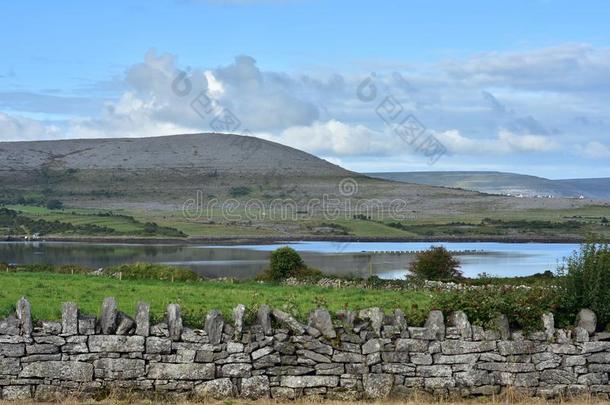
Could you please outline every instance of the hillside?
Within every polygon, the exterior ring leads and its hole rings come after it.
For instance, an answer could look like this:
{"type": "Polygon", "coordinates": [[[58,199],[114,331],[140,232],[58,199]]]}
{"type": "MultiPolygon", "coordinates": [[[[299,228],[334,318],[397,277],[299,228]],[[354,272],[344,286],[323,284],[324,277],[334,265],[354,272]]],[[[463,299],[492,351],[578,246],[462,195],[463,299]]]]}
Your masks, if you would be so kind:
{"type": "Polygon", "coordinates": [[[410,183],[457,188],[494,194],[530,197],[545,197],[550,196],[560,198],[578,198],[582,196],[586,198],[604,200],[610,200],[610,178],[552,180],[540,177],[519,174],[498,172],[388,172],[386,173],[368,173],[369,176],[377,178],[410,183]]]}
{"type": "Polygon", "coordinates": [[[322,178],[328,180],[357,175],[307,153],[275,143],[256,138],[221,134],[191,134],[145,138],[109,139],[90,139],[0,143],[0,176],[5,194],[22,195],[33,193],[48,193],[75,205],[92,205],[87,201],[102,199],[113,203],[146,202],[153,204],[179,203],[193,196],[199,189],[206,196],[226,196],[234,189],[257,191],[270,192],[269,197],[286,194],[285,188],[298,182],[306,189],[309,182],[322,178]]]}
{"type": "MultiPolygon", "coordinates": [[[[513,237],[515,227],[533,235],[555,236],[558,232],[550,222],[532,228],[520,223],[480,223],[485,218],[541,219],[562,221],[583,213],[574,211],[590,205],[592,201],[573,199],[515,198],[450,188],[377,179],[349,171],[302,151],[258,138],[224,134],[190,134],[147,138],[68,140],[0,143],[0,202],[26,216],[22,218],[8,211],[6,221],[14,229],[66,231],[78,235],[87,234],[87,227],[102,225],[101,234],[120,235],[168,235],[174,233],[218,237],[252,235],[258,237],[277,235],[359,235],[381,237],[420,237],[473,235],[513,237]],[[49,210],[43,207],[55,199],[64,204],[65,210],[49,210]],[[54,221],[73,224],[59,226],[54,221]]],[[[590,230],[567,224],[561,233],[565,235],[581,234],[590,230]]],[[[595,222],[608,215],[606,207],[586,212],[596,217],[595,222]]]]}

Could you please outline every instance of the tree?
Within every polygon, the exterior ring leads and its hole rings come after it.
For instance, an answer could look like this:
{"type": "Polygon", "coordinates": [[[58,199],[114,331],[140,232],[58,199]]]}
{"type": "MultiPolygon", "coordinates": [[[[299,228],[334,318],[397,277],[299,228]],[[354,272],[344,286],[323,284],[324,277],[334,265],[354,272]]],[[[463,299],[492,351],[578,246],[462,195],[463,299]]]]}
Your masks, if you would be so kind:
{"type": "Polygon", "coordinates": [[[146,222],[144,226],[144,233],[151,234],[153,234],[157,232],[159,227],[158,226],[156,223],[152,222],[146,222]]]}
{"type": "Polygon", "coordinates": [[[603,327],[610,322],[610,249],[607,244],[586,243],[582,245],[579,252],[574,252],[558,270],[561,286],[561,307],[568,315],[573,316],[581,309],[586,308],[596,313],[599,325],[603,327]]]}
{"type": "Polygon", "coordinates": [[[293,249],[286,246],[277,249],[271,253],[270,261],[269,276],[271,280],[277,281],[285,279],[294,275],[305,266],[303,261],[299,254],[293,249]]]}
{"type": "Polygon", "coordinates": [[[63,208],[63,204],[61,201],[54,199],[50,200],[48,200],[46,204],[46,208],[52,210],[56,210],[61,209],[63,208]]]}
{"type": "Polygon", "coordinates": [[[431,280],[450,280],[463,277],[461,271],[459,270],[460,264],[447,249],[441,246],[437,247],[433,246],[425,251],[418,253],[415,260],[410,265],[410,272],[415,276],[422,279],[431,280]]]}

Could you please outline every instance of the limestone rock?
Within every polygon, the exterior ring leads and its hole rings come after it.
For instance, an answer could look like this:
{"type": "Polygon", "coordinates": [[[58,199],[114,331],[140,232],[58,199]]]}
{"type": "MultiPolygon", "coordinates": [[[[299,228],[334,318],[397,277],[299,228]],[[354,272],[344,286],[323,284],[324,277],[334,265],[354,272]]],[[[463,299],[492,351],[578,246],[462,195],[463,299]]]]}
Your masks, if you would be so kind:
{"type": "Polygon", "coordinates": [[[210,398],[218,400],[228,399],[235,396],[235,388],[229,378],[220,378],[218,379],[210,380],[196,386],[194,390],[195,394],[199,397],[204,398],[210,398]]]}
{"type": "Polygon", "coordinates": [[[171,353],[172,342],[169,338],[153,337],[147,337],[146,340],[146,353],[153,354],[167,354],[171,353]]]}
{"type": "Polygon", "coordinates": [[[224,318],[221,312],[217,310],[210,310],[206,316],[205,322],[204,329],[208,335],[211,344],[218,344],[221,342],[224,325],[224,318]]]}
{"type": "Polygon", "coordinates": [[[441,343],[441,350],[443,354],[452,355],[458,355],[470,353],[479,353],[492,351],[496,349],[496,341],[469,341],[451,340],[447,340],[441,343]]]}
{"type": "Polygon", "coordinates": [[[166,320],[170,339],[174,341],[179,341],[181,336],[182,330],[182,320],[180,312],[180,306],[177,304],[168,304],[167,309],[166,320]]]}
{"type": "Polygon", "coordinates": [[[576,319],[576,323],[577,327],[580,327],[584,329],[591,335],[596,332],[597,324],[597,319],[596,314],[592,311],[588,309],[581,309],[578,314],[576,319]]]}
{"type": "Polygon", "coordinates": [[[266,376],[252,376],[254,377],[244,378],[241,381],[241,397],[252,400],[256,400],[269,397],[270,393],[270,387],[269,378],[266,376]]]}
{"type": "Polygon", "coordinates": [[[147,374],[148,378],[161,380],[165,379],[186,380],[210,380],[214,378],[215,370],[214,364],[193,363],[189,364],[154,363],[151,363],[147,374]]]}
{"type": "Polygon", "coordinates": [[[26,400],[31,398],[32,394],[31,389],[29,385],[19,386],[15,385],[13,386],[6,386],[1,389],[2,397],[5,400],[9,401],[22,400],[26,400]]]}
{"type": "MultiPolygon", "coordinates": [[[[408,333],[408,325],[404,312],[400,309],[396,309],[394,312],[394,326],[396,326],[401,334],[408,333]]],[[[404,334],[403,337],[405,337],[404,334]]]]}
{"type": "Polygon", "coordinates": [[[145,376],[145,361],[140,359],[116,358],[104,358],[94,361],[94,374],[96,378],[103,378],[113,380],[119,380],[136,379],[145,376]]]}
{"type": "Polygon", "coordinates": [[[76,335],[78,332],[78,309],[75,303],[71,302],[65,302],[62,306],[62,335],[76,335]]]}
{"type": "Polygon", "coordinates": [[[464,339],[468,340],[472,339],[472,328],[467,316],[463,311],[455,311],[450,314],[447,321],[448,325],[456,328],[460,336],[464,339]]]}
{"type": "Polygon", "coordinates": [[[271,324],[270,313],[271,311],[268,305],[262,304],[257,312],[257,319],[258,323],[262,328],[264,334],[268,336],[272,334],[273,332],[271,324]]]}
{"type": "Polygon", "coordinates": [[[508,318],[505,314],[500,314],[495,317],[492,321],[492,329],[499,333],[501,339],[506,340],[510,338],[510,330],[508,318]]]}
{"type": "Polygon", "coordinates": [[[280,310],[274,308],[272,311],[272,315],[281,323],[283,324],[295,334],[298,335],[302,335],[305,331],[304,327],[293,317],[287,313],[280,310]]]}
{"type": "Polygon", "coordinates": [[[253,368],[252,364],[248,363],[232,363],[230,364],[225,364],[221,366],[220,372],[221,376],[226,377],[250,377],[252,368],[253,368]]]}
{"type": "Polygon", "coordinates": [[[78,333],[81,335],[91,335],[95,334],[96,330],[96,324],[97,320],[95,316],[85,315],[80,315],[79,313],[78,320],[78,333]]]}
{"type": "Polygon", "coordinates": [[[61,322],[42,321],[41,324],[41,330],[43,334],[57,335],[62,333],[62,326],[61,322]]]}
{"type": "Polygon", "coordinates": [[[20,378],[40,378],[55,379],[79,382],[90,382],[93,378],[93,365],[88,363],[72,361],[46,361],[44,362],[35,362],[24,365],[19,375],[20,378]]]}
{"type": "Polygon", "coordinates": [[[394,382],[394,377],[389,374],[365,374],[363,378],[363,384],[365,396],[367,399],[378,400],[384,399],[388,397],[392,389],[394,382]]]}
{"type": "Polygon", "coordinates": [[[437,310],[433,310],[429,312],[426,322],[424,326],[431,334],[435,339],[440,340],[444,340],[445,336],[445,328],[444,317],[442,311],[437,310]]]}
{"type": "Polygon", "coordinates": [[[366,355],[367,354],[381,352],[384,345],[389,343],[392,341],[389,339],[374,338],[369,340],[362,345],[362,353],[366,355]]]}
{"type": "Polygon", "coordinates": [[[135,328],[136,323],[134,319],[130,317],[126,314],[122,312],[118,312],[116,320],[117,327],[115,333],[118,335],[126,335],[131,333],[135,328]]]}
{"type": "Polygon", "coordinates": [[[353,330],[355,321],[356,315],[353,311],[347,310],[341,310],[336,313],[337,317],[346,330],[351,331],[353,330]]]}
{"type": "Polygon", "coordinates": [[[547,338],[549,338],[553,337],[555,333],[554,316],[552,313],[546,313],[542,315],[542,318],[543,328],[547,338]]]}
{"type": "Polygon", "coordinates": [[[371,308],[360,310],[358,314],[358,318],[370,321],[372,329],[377,336],[381,336],[381,329],[383,325],[384,315],[383,311],[379,308],[375,307],[376,308],[371,308]]]}
{"type": "Polygon", "coordinates": [[[136,323],[135,334],[141,336],[149,336],[150,332],[150,304],[143,302],[138,302],[135,320],[136,323]]]}
{"type": "Polygon", "coordinates": [[[281,386],[291,388],[301,388],[324,387],[334,387],[338,386],[339,382],[339,377],[335,376],[318,376],[305,375],[301,376],[281,376],[281,386]]]}
{"type": "Polygon", "coordinates": [[[26,337],[30,337],[33,330],[33,326],[31,314],[31,308],[30,304],[26,298],[22,297],[17,303],[16,310],[17,319],[19,320],[20,334],[26,337]]]}
{"type": "Polygon", "coordinates": [[[318,308],[311,313],[309,317],[309,324],[310,326],[319,330],[324,337],[332,339],[336,338],[337,335],[334,328],[331,318],[330,314],[327,310],[322,308],[318,308]]]}
{"type": "Polygon", "coordinates": [[[90,352],[114,352],[119,353],[140,352],[144,352],[145,339],[141,336],[131,336],[109,335],[91,335],[88,340],[90,352]]]}
{"type": "Polygon", "coordinates": [[[233,309],[234,321],[234,329],[235,327],[234,335],[235,339],[239,340],[242,336],[244,324],[244,319],[246,308],[243,304],[239,304],[233,309]]]}
{"type": "Polygon", "coordinates": [[[0,358],[0,369],[2,375],[17,375],[20,370],[20,362],[18,358],[12,358],[8,357],[6,358],[0,358]]]}
{"type": "Polygon", "coordinates": [[[108,297],[104,299],[102,304],[100,322],[100,327],[101,333],[107,335],[115,333],[117,325],[117,305],[115,299],[112,297],[108,297]]]}

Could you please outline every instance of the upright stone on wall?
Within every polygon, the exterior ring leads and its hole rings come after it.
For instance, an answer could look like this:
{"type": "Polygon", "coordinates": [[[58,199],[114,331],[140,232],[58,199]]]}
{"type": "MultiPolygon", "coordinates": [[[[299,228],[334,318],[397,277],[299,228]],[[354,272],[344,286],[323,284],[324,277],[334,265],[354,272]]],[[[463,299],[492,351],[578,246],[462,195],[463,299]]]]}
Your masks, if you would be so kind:
{"type": "Polygon", "coordinates": [[[577,327],[580,327],[586,330],[590,335],[596,332],[597,324],[597,318],[596,314],[592,311],[588,309],[582,309],[578,314],[576,319],[577,327]]]}
{"type": "Polygon", "coordinates": [[[555,333],[554,316],[552,313],[546,313],[542,315],[542,322],[544,331],[547,337],[547,339],[549,339],[553,337],[555,333]]]}
{"type": "Polygon", "coordinates": [[[272,314],[276,320],[285,326],[294,333],[298,335],[302,335],[305,330],[301,324],[291,315],[276,308],[272,309],[272,314]]]}
{"type": "Polygon", "coordinates": [[[309,319],[309,326],[315,328],[320,331],[322,335],[328,338],[333,339],[337,336],[329,313],[326,309],[318,308],[311,313],[309,319]]]}
{"type": "Polygon", "coordinates": [[[468,340],[472,339],[472,327],[470,323],[466,314],[462,311],[453,311],[448,317],[448,326],[455,327],[462,338],[468,340]]]}
{"type": "Polygon", "coordinates": [[[182,321],[180,311],[180,306],[177,304],[169,304],[167,307],[167,323],[169,334],[170,339],[174,341],[179,341],[182,333],[182,321]]]}
{"type": "Polygon", "coordinates": [[[258,324],[262,327],[264,334],[268,336],[273,333],[270,316],[271,311],[269,306],[265,304],[261,304],[259,308],[257,315],[257,320],[258,324]]]}
{"type": "Polygon", "coordinates": [[[510,330],[508,317],[504,314],[498,314],[492,321],[492,328],[499,333],[501,339],[506,340],[510,338],[510,330]]]}
{"type": "Polygon", "coordinates": [[[100,329],[102,334],[112,334],[116,331],[117,323],[117,305],[115,299],[112,297],[108,297],[103,300],[101,311],[100,325],[100,329]]]}
{"type": "Polygon", "coordinates": [[[150,304],[140,301],[137,306],[136,316],[135,320],[136,324],[135,334],[141,336],[149,336],[150,332],[150,304]]]}
{"type": "Polygon", "coordinates": [[[244,319],[246,308],[243,304],[239,304],[233,309],[234,323],[234,336],[237,340],[241,339],[243,331],[244,323],[244,319]]]}
{"type": "Polygon", "coordinates": [[[78,309],[76,304],[72,302],[65,302],[62,306],[62,335],[76,335],[78,332],[78,309]]]}
{"type": "Polygon", "coordinates": [[[358,314],[358,318],[370,321],[372,329],[377,336],[381,336],[381,328],[383,325],[384,315],[383,311],[379,308],[375,307],[376,308],[371,308],[360,310],[358,314]]]}
{"type": "Polygon", "coordinates": [[[445,336],[445,329],[444,317],[442,311],[436,310],[431,310],[429,314],[424,326],[428,331],[431,337],[438,340],[444,340],[445,336]]]}
{"type": "Polygon", "coordinates": [[[17,302],[16,311],[17,318],[19,321],[19,326],[21,335],[30,338],[33,328],[31,313],[31,308],[30,304],[24,296],[17,302]]]}
{"type": "Polygon", "coordinates": [[[224,318],[221,312],[217,310],[211,310],[206,316],[205,320],[204,329],[208,335],[211,344],[216,345],[220,343],[222,339],[222,335],[224,327],[224,318]]]}
{"type": "Polygon", "coordinates": [[[403,336],[404,337],[408,337],[403,335],[408,334],[408,325],[404,312],[400,309],[396,309],[394,312],[394,324],[399,330],[403,336]]]}

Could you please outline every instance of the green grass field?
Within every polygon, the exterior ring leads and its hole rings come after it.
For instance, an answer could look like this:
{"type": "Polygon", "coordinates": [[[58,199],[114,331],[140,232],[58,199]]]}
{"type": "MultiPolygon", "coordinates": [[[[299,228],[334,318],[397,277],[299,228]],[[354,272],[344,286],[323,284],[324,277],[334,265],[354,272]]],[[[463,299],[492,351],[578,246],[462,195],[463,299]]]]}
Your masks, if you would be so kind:
{"type": "Polygon", "coordinates": [[[378,290],[336,289],[308,286],[291,287],[253,282],[195,282],[191,283],[150,280],[120,280],[112,278],[81,275],[68,275],[45,273],[0,273],[0,317],[10,314],[20,296],[26,296],[31,303],[33,318],[38,319],[60,319],[62,302],[71,301],[76,302],[83,313],[98,314],[103,299],[110,296],[116,298],[120,310],[134,315],[137,302],[143,300],[151,304],[151,314],[154,319],[161,319],[168,303],[177,303],[181,305],[184,321],[191,326],[201,327],[205,314],[212,309],[221,310],[227,319],[232,319],[232,308],[241,303],[251,308],[264,303],[277,308],[288,310],[304,321],[311,310],[315,309],[317,304],[322,304],[332,312],[345,308],[356,310],[369,307],[379,307],[389,310],[400,308],[404,310],[411,325],[421,324],[430,308],[432,298],[430,294],[419,292],[398,292],[378,290]]]}
{"type": "Polygon", "coordinates": [[[599,205],[573,209],[555,210],[545,210],[539,209],[505,212],[483,212],[464,215],[450,215],[399,221],[403,228],[388,226],[388,222],[397,221],[374,221],[358,219],[339,219],[331,221],[320,218],[288,220],[246,221],[224,221],[220,212],[211,212],[212,218],[203,217],[196,219],[185,218],[181,211],[138,211],[116,210],[112,216],[104,215],[106,211],[97,209],[67,208],[60,210],[50,210],[44,207],[21,205],[11,205],[6,207],[15,210],[31,218],[70,223],[74,225],[96,225],[113,229],[116,235],[129,236],[141,236],[146,222],[154,222],[162,226],[174,228],[189,236],[200,237],[279,237],[283,235],[300,236],[340,236],[397,238],[458,236],[465,237],[532,237],[536,236],[551,237],[586,237],[591,234],[598,235],[602,238],[610,238],[610,225],[602,223],[603,218],[610,218],[610,207],[599,205]],[[545,221],[564,226],[547,228],[541,227],[534,228],[523,226],[509,229],[498,227],[480,225],[485,218],[498,219],[505,221],[545,221]],[[347,233],[319,234],[315,232],[316,227],[330,223],[341,226],[347,233]],[[465,225],[454,226],[457,222],[465,225]]]}

